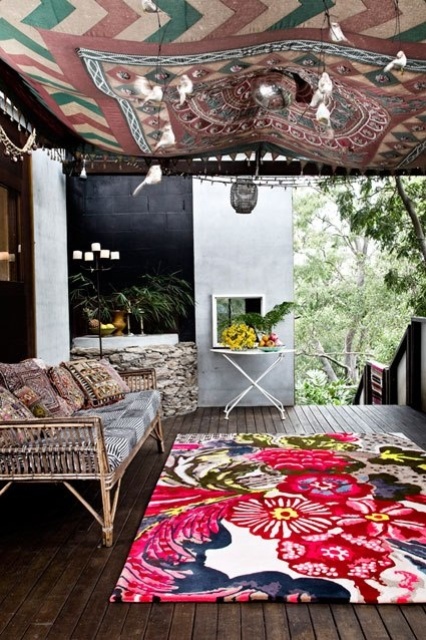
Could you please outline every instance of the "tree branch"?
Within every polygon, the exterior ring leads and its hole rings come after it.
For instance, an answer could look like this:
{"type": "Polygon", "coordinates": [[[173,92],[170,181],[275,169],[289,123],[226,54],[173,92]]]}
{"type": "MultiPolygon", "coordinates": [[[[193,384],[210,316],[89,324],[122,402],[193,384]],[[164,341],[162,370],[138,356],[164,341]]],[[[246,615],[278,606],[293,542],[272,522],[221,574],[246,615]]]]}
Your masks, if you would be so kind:
{"type": "Polygon", "coordinates": [[[413,203],[405,190],[400,176],[395,176],[395,180],[398,193],[409,216],[412,222],[417,239],[419,243],[419,248],[425,262],[426,264],[426,241],[423,229],[419,217],[418,217],[413,203]]]}

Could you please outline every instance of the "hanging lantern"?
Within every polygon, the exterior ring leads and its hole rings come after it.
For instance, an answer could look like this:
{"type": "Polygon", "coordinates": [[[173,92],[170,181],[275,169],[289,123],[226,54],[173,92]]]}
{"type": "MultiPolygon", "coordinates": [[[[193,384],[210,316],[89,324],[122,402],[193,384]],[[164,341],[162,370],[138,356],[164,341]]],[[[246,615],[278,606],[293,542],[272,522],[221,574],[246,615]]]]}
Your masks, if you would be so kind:
{"type": "Polygon", "coordinates": [[[232,184],[230,198],[232,206],[236,212],[236,213],[247,214],[251,213],[257,204],[258,192],[257,186],[249,177],[244,179],[238,179],[232,184]]]}
{"type": "Polygon", "coordinates": [[[253,81],[252,95],[254,100],[257,105],[269,111],[280,111],[288,108],[293,100],[293,96],[296,91],[296,83],[294,78],[280,72],[274,72],[263,74],[253,81]]]}

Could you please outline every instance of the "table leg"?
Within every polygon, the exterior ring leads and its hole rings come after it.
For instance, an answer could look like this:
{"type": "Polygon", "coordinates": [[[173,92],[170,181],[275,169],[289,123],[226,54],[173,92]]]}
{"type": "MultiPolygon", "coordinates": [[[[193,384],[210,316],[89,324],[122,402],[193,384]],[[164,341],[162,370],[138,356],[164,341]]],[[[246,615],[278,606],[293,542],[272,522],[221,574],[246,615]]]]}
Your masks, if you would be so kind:
{"type": "Polygon", "coordinates": [[[261,386],[259,383],[278,363],[282,358],[284,354],[280,354],[262,374],[255,380],[254,380],[233,360],[226,355],[228,354],[221,354],[227,359],[251,384],[244,390],[227,403],[224,410],[225,414],[225,419],[229,419],[229,414],[233,409],[251,389],[256,388],[277,408],[280,413],[282,421],[285,419],[285,410],[282,402],[261,386]]]}

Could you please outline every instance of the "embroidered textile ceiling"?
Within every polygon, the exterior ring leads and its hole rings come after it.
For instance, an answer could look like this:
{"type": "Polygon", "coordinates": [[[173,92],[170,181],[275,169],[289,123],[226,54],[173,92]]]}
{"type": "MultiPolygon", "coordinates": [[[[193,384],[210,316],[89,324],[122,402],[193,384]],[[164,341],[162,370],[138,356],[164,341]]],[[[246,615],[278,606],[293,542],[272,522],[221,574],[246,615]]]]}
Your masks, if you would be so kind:
{"type": "Polygon", "coordinates": [[[59,130],[73,135],[67,146],[77,157],[98,158],[152,159],[203,158],[244,153],[266,152],[305,164],[365,172],[423,172],[426,166],[426,0],[183,0],[0,0],[0,58],[12,75],[1,73],[5,92],[16,91],[13,72],[17,72],[24,83],[17,95],[22,109],[39,110],[52,145],[60,141],[59,130]],[[333,83],[325,102],[330,116],[318,116],[317,87],[324,71],[333,83]]]}

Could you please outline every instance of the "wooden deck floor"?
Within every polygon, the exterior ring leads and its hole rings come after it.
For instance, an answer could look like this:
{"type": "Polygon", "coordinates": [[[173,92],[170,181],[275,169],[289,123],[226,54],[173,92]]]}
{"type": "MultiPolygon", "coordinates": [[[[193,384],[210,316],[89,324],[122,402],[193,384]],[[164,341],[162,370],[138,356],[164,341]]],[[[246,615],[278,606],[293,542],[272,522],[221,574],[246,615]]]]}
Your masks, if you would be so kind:
{"type": "MultiPolygon", "coordinates": [[[[352,605],[248,603],[240,604],[109,604],[108,599],[123,565],[138,525],[166,457],[156,453],[155,442],[145,444],[125,476],[116,524],[115,545],[109,549],[99,548],[100,527],[62,485],[15,486],[0,499],[0,640],[28,640],[47,638],[51,640],[127,640],[135,638],[146,640],[418,640],[426,638],[426,608],[422,605],[352,605]]],[[[362,432],[402,432],[426,449],[426,415],[405,407],[301,406],[288,409],[287,420],[281,421],[276,410],[268,408],[235,409],[226,422],[220,409],[199,409],[191,414],[165,420],[167,452],[177,433],[218,432],[268,432],[307,433],[327,431],[362,432]]],[[[92,495],[96,489],[91,485],[89,489],[92,495]]]]}

